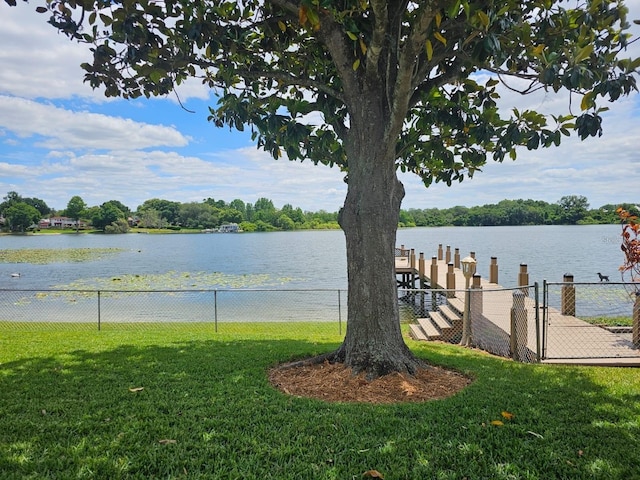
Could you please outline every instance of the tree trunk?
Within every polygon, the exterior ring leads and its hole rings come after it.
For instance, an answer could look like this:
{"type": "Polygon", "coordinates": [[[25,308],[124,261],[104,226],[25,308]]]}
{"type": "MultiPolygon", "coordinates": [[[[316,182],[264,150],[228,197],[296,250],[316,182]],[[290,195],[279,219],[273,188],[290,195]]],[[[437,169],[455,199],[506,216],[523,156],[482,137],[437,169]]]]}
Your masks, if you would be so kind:
{"type": "Polygon", "coordinates": [[[404,188],[397,177],[393,158],[384,158],[386,146],[376,145],[376,141],[365,141],[349,159],[348,190],[344,206],[340,213],[339,222],[345,234],[348,272],[348,317],[346,337],[340,348],[332,355],[333,359],[351,367],[355,374],[366,370],[369,379],[395,372],[413,373],[423,364],[410,353],[401,334],[395,271],[395,242],[401,202],[404,195],[404,188]]]}

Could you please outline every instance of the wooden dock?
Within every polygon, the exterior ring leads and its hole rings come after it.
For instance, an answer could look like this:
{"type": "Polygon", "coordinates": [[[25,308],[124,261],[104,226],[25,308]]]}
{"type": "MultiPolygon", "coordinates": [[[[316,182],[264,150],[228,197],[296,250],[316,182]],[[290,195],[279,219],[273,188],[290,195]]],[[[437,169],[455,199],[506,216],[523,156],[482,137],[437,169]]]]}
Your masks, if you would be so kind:
{"type": "MultiPolygon", "coordinates": [[[[530,287],[528,293],[524,298],[524,311],[517,314],[519,325],[526,324],[526,329],[520,327],[517,357],[524,361],[538,361],[542,363],[609,366],[631,366],[640,367],[640,349],[634,347],[629,335],[614,333],[570,315],[564,315],[557,309],[536,304],[534,288],[530,287]],[[543,321],[545,326],[543,338],[543,321]]],[[[446,259],[431,258],[428,262],[404,249],[397,249],[396,270],[399,289],[432,289],[445,290],[446,303],[429,312],[410,326],[410,335],[417,340],[437,340],[458,343],[462,329],[466,280],[461,269],[454,266],[452,258],[448,264],[446,259]],[[432,272],[438,272],[434,282],[431,278],[432,272]]],[[[521,298],[522,287],[508,289],[475,275],[476,288],[469,290],[473,301],[470,310],[473,328],[472,336],[474,345],[492,353],[506,357],[512,357],[511,332],[511,318],[514,305],[514,293],[521,298]]]]}

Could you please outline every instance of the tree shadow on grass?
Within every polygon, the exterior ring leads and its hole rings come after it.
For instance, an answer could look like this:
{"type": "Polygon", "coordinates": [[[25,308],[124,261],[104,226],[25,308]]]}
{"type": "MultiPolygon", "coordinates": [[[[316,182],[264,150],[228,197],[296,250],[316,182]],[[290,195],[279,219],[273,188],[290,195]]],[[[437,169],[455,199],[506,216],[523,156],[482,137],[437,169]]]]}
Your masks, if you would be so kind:
{"type": "Polygon", "coordinates": [[[161,345],[124,345],[101,351],[70,349],[51,356],[21,359],[0,364],[0,478],[355,478],[374,468],[388,478],[636,478],[640,468],[636,454],[640,446],[640,374],[631,370],[608,369],[604,376],[590,369],[522,365],[462,349],[423,347],[416,350],[419,356],[473,375],[477,381],[461,393],[446,400],[417,404],[376,405],[360,404],[333,404],[283,395],[268,383],[266,370],[274,364],[326,352],[337,345],[299,340],[193,340],[161,345]],[[502,416],[501,411],[516,414],[511,421],[502,416]],[[490,423],[500,419],[502,426],[490,423]]]}

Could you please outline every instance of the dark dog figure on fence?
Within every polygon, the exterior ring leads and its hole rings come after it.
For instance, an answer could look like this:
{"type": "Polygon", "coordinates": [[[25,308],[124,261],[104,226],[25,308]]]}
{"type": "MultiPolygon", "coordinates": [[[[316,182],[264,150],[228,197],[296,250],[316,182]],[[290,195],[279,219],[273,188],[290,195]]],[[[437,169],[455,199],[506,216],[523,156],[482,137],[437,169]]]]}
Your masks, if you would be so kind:
{"type": "Polygon", "coordinates": [[[604,281],[610,282],[609,281],[609,276],[603,275],[599,272],[597,272],[597,274],[599,277],[601,282],[604,281]]]}

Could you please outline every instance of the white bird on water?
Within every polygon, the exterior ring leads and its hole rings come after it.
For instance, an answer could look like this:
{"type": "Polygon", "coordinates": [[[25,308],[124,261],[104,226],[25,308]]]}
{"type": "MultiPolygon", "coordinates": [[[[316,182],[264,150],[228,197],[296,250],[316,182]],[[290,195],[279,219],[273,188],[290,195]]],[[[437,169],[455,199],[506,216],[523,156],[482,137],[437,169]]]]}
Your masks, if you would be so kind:
{"type": "Polygon", "coordinates": [[[22,275],[19,273],[11,273],[11,275],[9,276],[14,277],[19,277],[22,275]]]}

